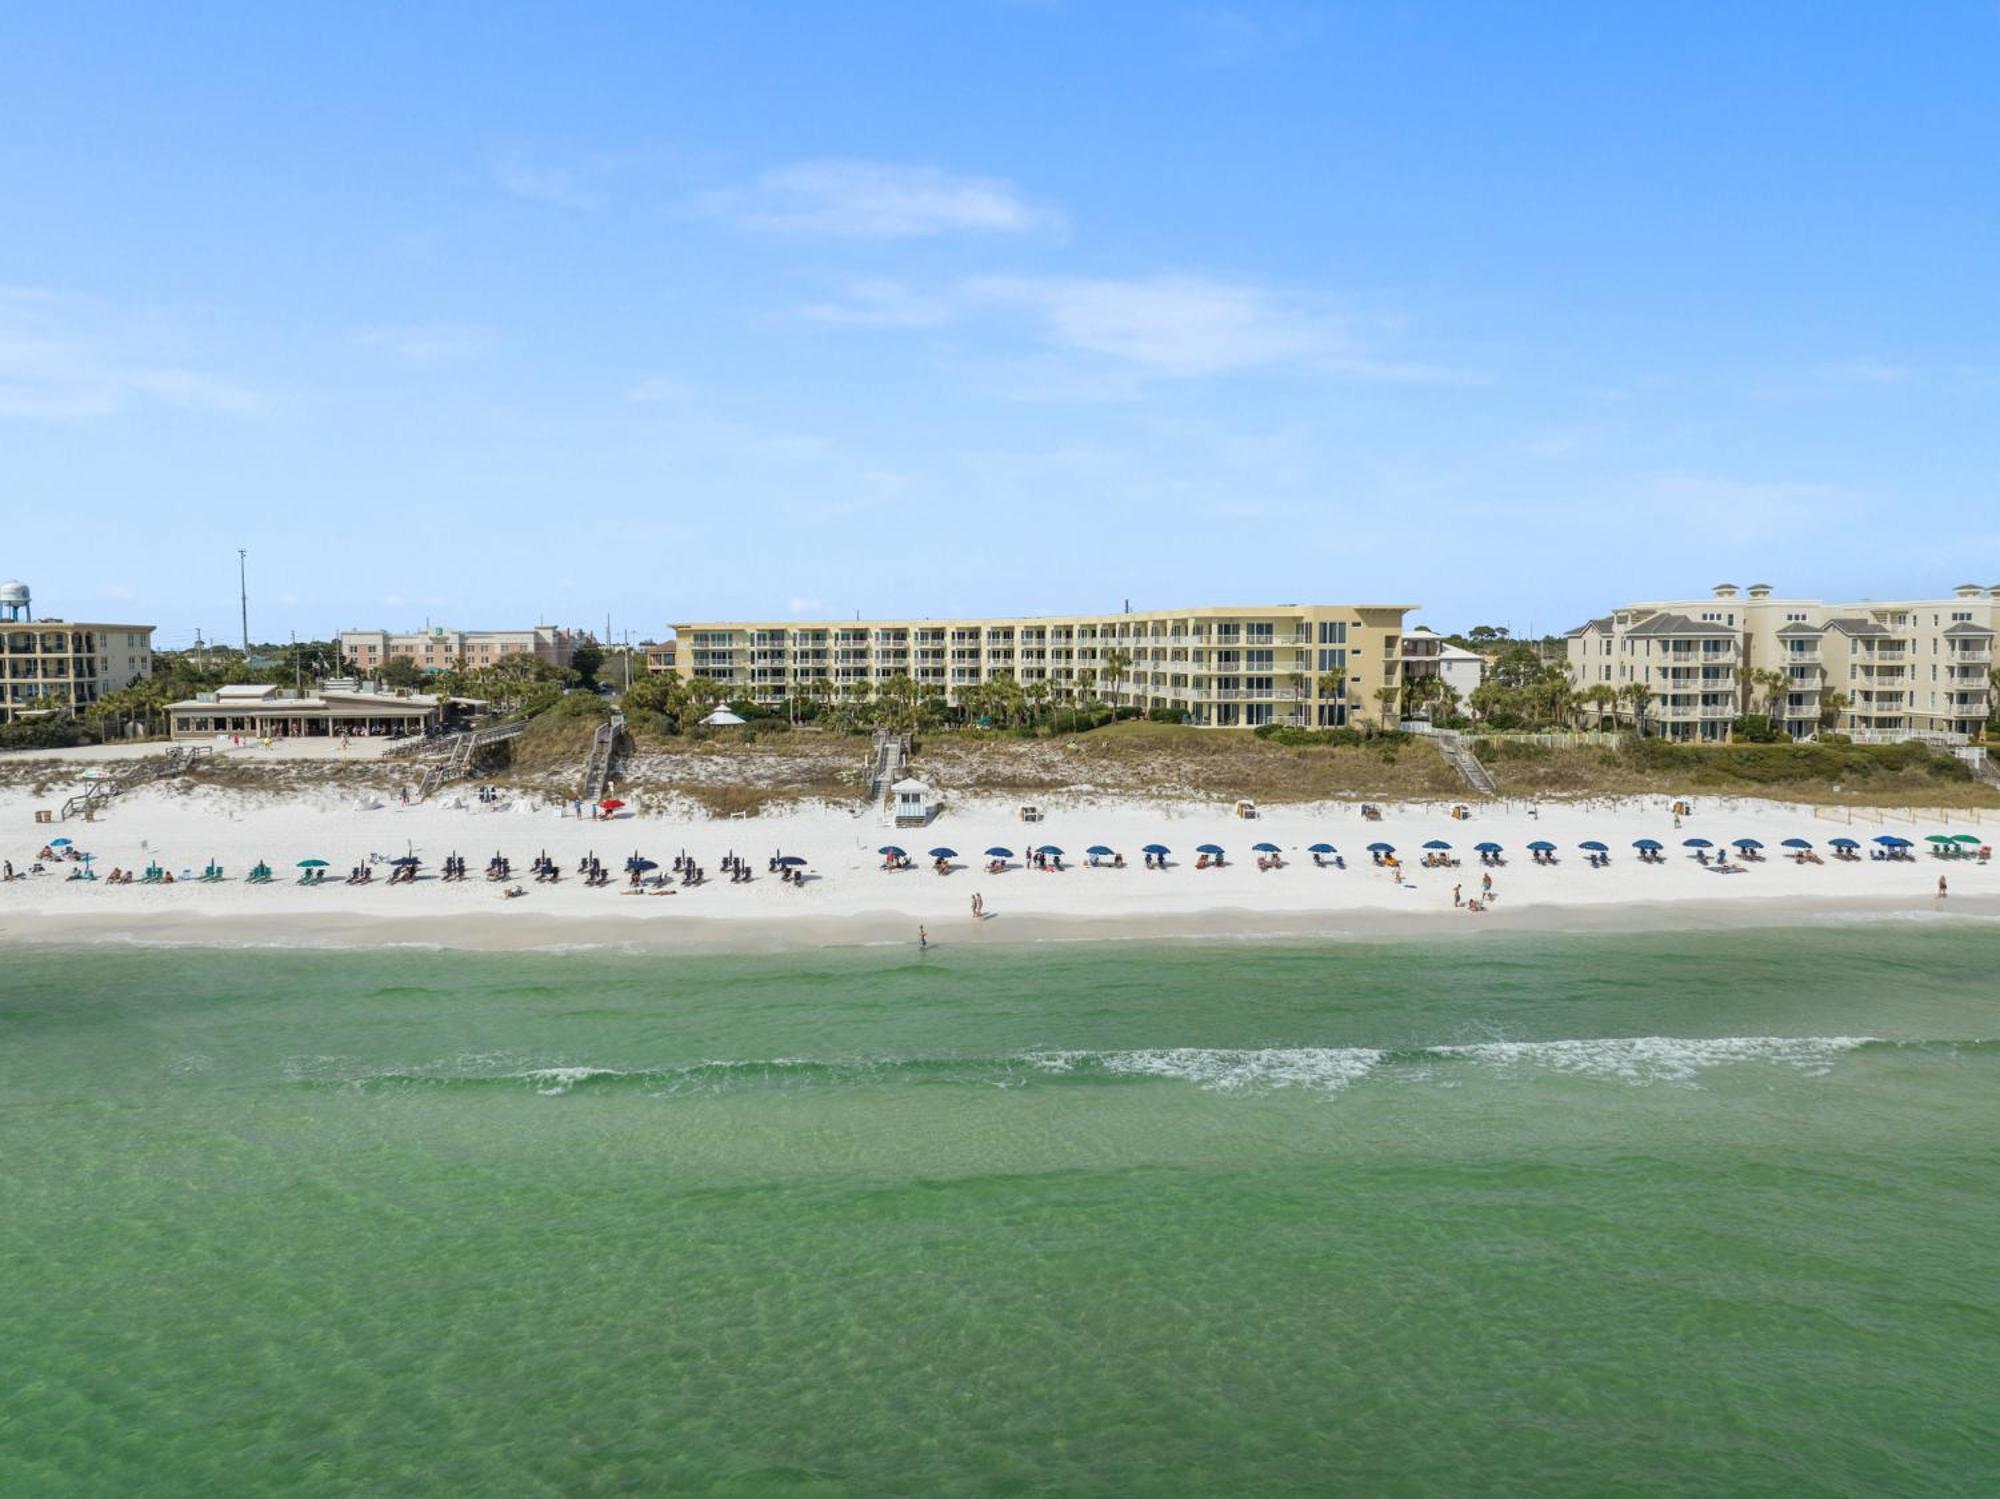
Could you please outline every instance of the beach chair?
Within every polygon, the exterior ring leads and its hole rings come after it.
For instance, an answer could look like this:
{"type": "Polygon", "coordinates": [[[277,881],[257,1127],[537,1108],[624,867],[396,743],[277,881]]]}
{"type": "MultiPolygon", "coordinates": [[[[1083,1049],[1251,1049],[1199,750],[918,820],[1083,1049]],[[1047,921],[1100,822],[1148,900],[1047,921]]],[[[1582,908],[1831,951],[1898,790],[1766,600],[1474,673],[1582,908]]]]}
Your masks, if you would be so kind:
{"type": "Polygon", "coordinates": [[[144,872],[140,883],[149,885],[161,883],[164,873],[162,868],[156,864],[148,867],[144,872]]]}
{"type": "Polygon", "coordinates": [[[211,861],[200,877],[200,882],[209,883],[221,882],[224,878],[224,871],[222,867],[211,861]]]}

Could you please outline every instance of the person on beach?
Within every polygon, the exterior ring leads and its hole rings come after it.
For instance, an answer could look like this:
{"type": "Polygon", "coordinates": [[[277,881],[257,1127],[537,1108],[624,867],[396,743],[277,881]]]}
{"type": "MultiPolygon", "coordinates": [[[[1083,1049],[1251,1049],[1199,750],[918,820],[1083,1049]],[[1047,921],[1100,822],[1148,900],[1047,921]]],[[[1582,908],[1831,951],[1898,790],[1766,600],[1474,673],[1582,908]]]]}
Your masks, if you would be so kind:
{"type": "Polygon", "coordinates": [[[971,897],[971,912],[974,919],[979,921],[983,916],[983,901],[980,893],[976,892],[971,897]]]}
{"type": "Polygon", "coordinates": [[[1937,888],[1937,898],[1940,900],[1947,898],[1948,892],[1947,878],[1941,874],[1938,879],[1937,888]]]}
{"type": "Polygon", "coordinates": [[[1454,884],[1453,891],[1453,897],[1454,907],[1458,907],[1463,904],[1462,893],[1462,887],[1458,884],[1454,884]]]}
{"type": "Polygon", "coordinates": [[[928,945],[927,932],[924,926],[920,923],[919,930],[919,951],[926,950],[928,945]]]}
{"type": "Polygon", "coordinates": [[[1490,900],[1492,893],[1492,881],[1490,873],[1482,874],[1482,896],[1490,900]]]}

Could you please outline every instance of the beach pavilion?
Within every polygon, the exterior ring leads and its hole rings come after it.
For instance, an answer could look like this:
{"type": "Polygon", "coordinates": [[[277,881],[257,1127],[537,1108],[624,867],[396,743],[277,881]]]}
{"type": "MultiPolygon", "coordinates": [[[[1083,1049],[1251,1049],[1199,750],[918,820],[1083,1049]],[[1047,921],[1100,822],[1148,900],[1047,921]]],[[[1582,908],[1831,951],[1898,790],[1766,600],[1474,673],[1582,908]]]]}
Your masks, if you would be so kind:
{"type": "Polygon", "coordinates": [[[264,684],[231,685],[168,705],[172,739],[182,741],[232,734],[261,738],[329,737],[342,734],[364,737],[421,735],[442,722],[443,702],[433,695],[363,688],[360,684],[328,682],[308,696],[264,684]]]}

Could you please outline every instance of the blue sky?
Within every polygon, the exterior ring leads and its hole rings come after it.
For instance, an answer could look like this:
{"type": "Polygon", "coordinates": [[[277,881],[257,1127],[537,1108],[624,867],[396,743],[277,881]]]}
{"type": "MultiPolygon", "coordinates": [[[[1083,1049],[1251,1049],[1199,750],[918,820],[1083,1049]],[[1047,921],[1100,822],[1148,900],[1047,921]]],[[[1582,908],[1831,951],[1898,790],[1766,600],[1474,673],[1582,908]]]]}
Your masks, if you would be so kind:
{"type": "Polygon", "coordinates": [[[967,0],[948,5],[11,7],[0,10],[0,502],[10,517],[0,573],[28,578],[44,611],[157,621],[163,645],[235,633],[235,547],[251,549],[252,635],[317,634],[348,625],[572,623],[656,636],[672,618],[1043,612],[1276,600],[1420,602],[1439,627],[1566,628],[1608,602],[1765,580],[1785,591],[1883,597],[2000,580],[2000,89],[2000,4],[1157,5],[967,0]]]}

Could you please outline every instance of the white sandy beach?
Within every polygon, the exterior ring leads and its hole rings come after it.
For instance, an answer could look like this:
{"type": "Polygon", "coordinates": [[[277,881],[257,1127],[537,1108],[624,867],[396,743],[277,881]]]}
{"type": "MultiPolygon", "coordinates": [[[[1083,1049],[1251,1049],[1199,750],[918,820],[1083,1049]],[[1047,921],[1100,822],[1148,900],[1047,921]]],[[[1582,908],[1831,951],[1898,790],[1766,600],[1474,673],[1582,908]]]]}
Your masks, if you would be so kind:
{"type": "Polygon", "coordinates": [[[34,810],[60,804],[60,794],[0,793],[0,854],[24,872],[45,840],[66,835],[94,855],[98,873],[163,864],[177,883],[151,887],[65,880],[70,866],[0,886],[0,941],[121,940],[509,947],[586,943],[754,948],[913,940],[921,922],[933,943],[1081,938],[1256,935],[1361,936],[1533,926],[1649,929],[1866,916],[2000,914],[2000,865],[1929,857],[1924,834],[1970,832],[1989,840],[2000,818],[1960,812],[1916,822],[1870,810],[1847,813],[1750,800],[1699,800],[1677,831],[1666,798],[1587,804],[1471,804],[1468,820],[1453,820],[1448,804],[1388,805],[1377,822],[1349,802],[1272,808],[1254,821],[1209,804],[1044,801],[1045,821],[1023,825],[1010,801],[951,805],[929,828],[894,830],[877,812],[818,806],[755,818],[708,820],[680,808],[631,808],[608,820],[584,820],[521,800],[481,804],[466,787],[424,806],[330,794],[285,796],[166,786],[129,792],[92,823],[36,824],[34,810]],[[683,849],[708,869],[705,886],[627,895],[621,868],[635,850],[666,867],[683,849]],[[1721,845],[1743,836],[1763,841],[1765,861],[1728,875],[1698,864],[1681,842],[1698,835],[1721,845]],[[1917,841],[1914,862],[1834,861],[1827,840],[1848,835],[1869,846],[1883,832],[1917,841]],[[987,874],[984,849],[1057,844],[1070,867],[1053,874],[1022,867],[987,874]],[[509,901],[480,872],[495,851],[508,855],[525,896],[509,901]],[[774,852],[806,857],[812,878],[795,888],[764,872],[774,852]],[[593,850],[615,874],[612,887],[587,889],[572,871],[593,850]],[[388,886],[386,860],[412,852],[425,862],[417,884],[388,886]],[[1422,868],[1422,844],[1436,837],[1452,843],[1459,868],[1422,868]],[[1826,862],[1797,866],[1778,846],[1788,836],[1811,839],[1826,862]],[[1490,871],[1494,900],[1481,915],[1454,906],[1454,886],[1470,898],[1490,871]],[[565,872],[560,885],[534,884],[527,864],[544,849],[565,872]],[[330,861],[325,885],[299,888],[295,864],[312,856],[330,861]],[[1405,859],[1400,877],[1370,861],[1368,843],[1392,843],[1405,859]],[[890,843],[908,849],[917,868],[885,873],[876,849],[890,843]],[[756,879],[731,885],[719,865],[730,850],[750,860],[756,879]],[[1307,846],[1325,840],[1341,849],[1347,868],[1315,868],[1307,846]],[[1125,869],[1082,867],[1092,843],[1122,851],[1125,869]],[[470,862],[465,883],[440,882],[436,865],[454,851],[470,862]],[[1664,865],[1641,864],[1631,843],[1648,836],[1668,845],[1664,865]],[[1229,850],[1225,868],[1197,870],[1196,845],[1213,842],[1229,850]],[[1174,851],[1166,872],[1144,869],[1139,850],[1155,841],[1174,851]],[[1576,845],[1590,838],[1610,845],[1613,864],[1592,869],[1576,845]],[[1487,839],[1505,846],[1506,866],[1484,870],[1472,846],[1487,839]],[[927,850],[955,848],[961,868],[942,878],[928,866],[927,850]],[[1525,845],[1536,838],[1557,844],[1560,864],[1535,866],[1525,845]],[[1252,844],[1277,843],[1287,866],[1260,871],[1252,844]],[[228,871],[224,884],[183,881],[212,858],[228,871]],[[241,877],[261,858],[275,867],[275,883],[249,886],[241,877]],[[373,859],[374,884],[343,884],[348,868],[373,859]],[[1938,875],[1949,877],[1950,898],[1936,899],[1938,875]],[[973,894],[983,897],[985,920],[971,917],[973,894]]]}

